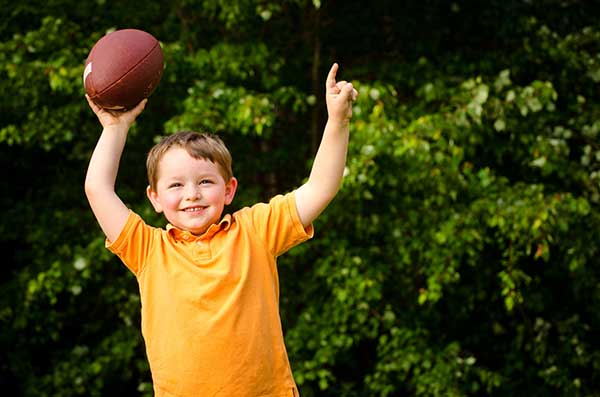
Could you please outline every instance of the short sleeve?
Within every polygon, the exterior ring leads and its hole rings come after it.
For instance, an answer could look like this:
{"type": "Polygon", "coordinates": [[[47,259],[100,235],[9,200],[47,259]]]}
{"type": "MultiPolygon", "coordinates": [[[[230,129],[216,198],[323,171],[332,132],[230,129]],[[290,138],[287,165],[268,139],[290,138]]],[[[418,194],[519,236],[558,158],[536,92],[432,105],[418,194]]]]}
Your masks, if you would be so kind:
{"type": "Polygon", "coordinates": [[[152,248],[153,244],[157,237],[158,229],[152,227],[148,225],[142,220],[140,216],[132,211],[130,211],[126,224],[117,238],[114,242],[106,240],[106,248],[118,256],[129,269],[138,277],[143,270],[145,260],[152,248]]]}
{"type": "Polygon", "coordinates": [[[253,206],[249,209],[253,225],[258,235],[267,246],[272,255],[279,256],[291,248],[313,237],[314,231],[312,224],[305,229],[301,222],[295,203],[295,195],[293,191],[285,195],[278,195],[274,197],[267,203],[260,203],[253,206]]]}

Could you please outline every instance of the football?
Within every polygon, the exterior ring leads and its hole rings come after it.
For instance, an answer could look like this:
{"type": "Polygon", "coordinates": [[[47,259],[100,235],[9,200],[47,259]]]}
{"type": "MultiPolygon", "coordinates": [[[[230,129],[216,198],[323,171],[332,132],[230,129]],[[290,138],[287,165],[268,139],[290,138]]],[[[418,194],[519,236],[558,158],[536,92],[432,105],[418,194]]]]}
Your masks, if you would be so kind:
{"type": "Polygon", "coordinates": [[[163,54],[158,40],[153,36],[145,31],[134,29],[123,29],[111,32],[98,40],[91,50],[86,60],[83,76],[83,82],[87,95],[99,106],[105,109],[116,110],[129,110],[145,98],[149,97],[159,84],[163,70],[163,54]]]}

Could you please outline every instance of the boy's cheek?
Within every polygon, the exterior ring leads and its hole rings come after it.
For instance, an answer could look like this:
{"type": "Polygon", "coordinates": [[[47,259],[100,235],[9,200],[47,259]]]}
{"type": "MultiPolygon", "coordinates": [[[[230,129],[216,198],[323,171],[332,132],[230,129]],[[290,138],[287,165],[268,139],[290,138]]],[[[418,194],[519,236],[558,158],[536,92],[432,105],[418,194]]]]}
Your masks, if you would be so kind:
{"type": "Polygon", "coordinates": [[[179,201],[176,197],[168,196],[164,198],[164,205],[165,209],[172,210],[177,210],[179,205],[179,201]]]}

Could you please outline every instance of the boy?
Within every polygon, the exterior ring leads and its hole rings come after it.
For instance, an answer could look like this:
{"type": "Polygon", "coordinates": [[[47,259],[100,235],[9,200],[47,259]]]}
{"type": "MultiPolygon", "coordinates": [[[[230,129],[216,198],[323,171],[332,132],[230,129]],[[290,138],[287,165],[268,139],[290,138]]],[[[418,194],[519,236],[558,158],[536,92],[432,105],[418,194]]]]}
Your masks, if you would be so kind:
{"type": "Polygon", "coordinates": [[[115,193],[115,184],[119,163],[129,128],[143,109],[147,99],[128,112],[113,115],[86,99],[104,128],[90,161],[85,183],[85,191],[93,212],[107,238],[107,247],[118,256],[136,276],[140,290],[142,310],[142,328],[156,396],[284,396],[297,397],[299,393],[293,379],[284,344],[279,315],[279,289],[276,265],[277,256],[312,236],[312,223],[338,192],[345,164],[353,102],[358,93],[349,82],[335,82],[338,65],[334,63],[325,82],[328,120],[308,181],[293,192],[275,197],[267,204],[258,204],[221,218],[224,207],[232,202],[238,184],[231,170],[231,156],[221,141],[216,136],[186,132],[167,137],[150,151],[147,162],[149,181],[147,194],[156,212],[163,212],[169,223],[166,230],[147,226],[139,216],[128,209],[115,193]]]}

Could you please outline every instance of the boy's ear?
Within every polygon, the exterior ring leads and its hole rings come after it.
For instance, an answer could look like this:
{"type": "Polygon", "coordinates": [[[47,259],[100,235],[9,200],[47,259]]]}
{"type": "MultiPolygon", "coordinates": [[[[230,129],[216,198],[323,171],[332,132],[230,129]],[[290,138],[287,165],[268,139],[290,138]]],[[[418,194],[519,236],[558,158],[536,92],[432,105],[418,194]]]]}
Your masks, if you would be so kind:
{"type": "Polygon", "coordinates": [[[161,213],[163,209],[157,194],[151,187],[152,186],[148,185],[146,190],[147,196],[154,208],[157,213],[161,213]]]}
{"type": "Polygon", "coordinates": [[[225,205],[230,205],[233,200],[238,185],[238,181],[235,177],[231,177],[231,179],[226,183],[225,188],[225,205]]]}

